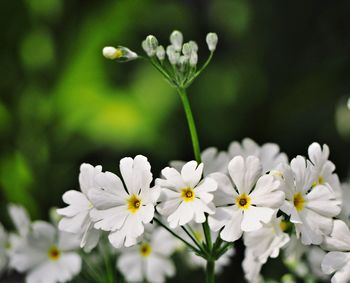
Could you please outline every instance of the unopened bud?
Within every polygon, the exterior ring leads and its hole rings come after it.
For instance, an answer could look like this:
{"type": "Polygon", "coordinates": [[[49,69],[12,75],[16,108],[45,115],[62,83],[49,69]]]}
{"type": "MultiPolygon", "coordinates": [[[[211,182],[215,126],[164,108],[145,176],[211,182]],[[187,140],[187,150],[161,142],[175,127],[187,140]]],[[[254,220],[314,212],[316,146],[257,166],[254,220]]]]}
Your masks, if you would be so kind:
{"type": "Polygon", "coordinates": [[[158,41],[156,37],[152,35],[148,35],[144,41],[142,43],[142,47],[149,57],[151,57],[155,55],[156,53],[156,49],[158,46],[158,41]]]}
{"type": "Polygon", "coordinates": [[[117,48],[109,46],[108,47],[104,47],[102,52],[104,57],[108,59],[115,60],[119,62],[125,62],[133,60],[138,58],[138,55],[134,52],[127,48],[122,46],[118,46],[117,48]]]}
{"type": "Polygon", "coordinates": [[[198,54],[196,52],[192,52],[190,56],[189,63],[191,67],[195,67],[197,65],[198,61],[198,54]]]}
{"type": "Polygon", "coordinates": [[[180,52],[182,47],[183,41],[183,36],[181,32],[176,30],[172,32],[170,36],[170,41],[171,43],[174,47],[176,51],[180,52]]]}
{"type": "Polygon", "coordinates": [[[216,48],[218,40],[218,37],[216,33],[208,33],[206,37],[206,41],[209,49],[212,53],[216,48]]]}
{"type": "Polygon", "coordinates": [[[161,45],[157,47],[156,51],[156,55],[159,60],[162,61],[165,59],[165,51],[163,46],[161,45]]]}
{"type": "Polygon", "coordinates": [[[179,62],[180,56],[179,52],[176,51],[173,45],[169,45],[167,48],[166,52],[170,63],[173,65],[177,64],[179,62]]]}

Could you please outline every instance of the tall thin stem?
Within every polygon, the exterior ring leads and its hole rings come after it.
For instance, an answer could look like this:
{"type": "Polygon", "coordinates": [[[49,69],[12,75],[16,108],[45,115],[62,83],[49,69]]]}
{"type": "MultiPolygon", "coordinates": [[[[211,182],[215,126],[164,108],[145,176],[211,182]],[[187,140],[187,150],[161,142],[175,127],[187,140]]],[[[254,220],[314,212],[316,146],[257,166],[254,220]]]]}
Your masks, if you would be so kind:
{"type": "Polygon", "coordinates": [[[215,281],[215,261],[213,260],[207,260],[206,271],[206,283],[214,283],[215,281]]]}
{"type": "Polygon", "coordinates": [[[177,90],[180,96],[183,105],[187,120],[190,133],[194,152],[195,158],[198,163],[202,162],[201,161],[200,147],[199,144],[198,136],[193,116],[189,102],[186,92],[186,90],[182,88],[177,88],[177,90]]]}

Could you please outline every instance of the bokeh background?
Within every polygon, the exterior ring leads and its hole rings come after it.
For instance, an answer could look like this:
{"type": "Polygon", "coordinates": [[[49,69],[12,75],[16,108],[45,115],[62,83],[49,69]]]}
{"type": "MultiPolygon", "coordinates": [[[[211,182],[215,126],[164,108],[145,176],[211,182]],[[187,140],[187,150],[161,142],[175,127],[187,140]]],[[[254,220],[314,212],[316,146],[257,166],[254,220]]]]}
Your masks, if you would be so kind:
{"type": "MultiPolygon", "coordinates": [[[[225,150],[231,141],[251,137],[259,143],[275,142],[291,157],[307,153],[307,146],[314,141],[328,144],[331,149],[331,159],[337,164],[337,171],[343,181],[347,179],[350,162],[350,113],[345,105],[350,93],[350,2],[317,0],[304,1],[214,0],[102,0],[19,0],[15,1],[1,1],[0,104],[0,221],[9,224],[5,206],[9,202],[21,203],[29,210],[33,219],[47,219],[49,207],[62,205],[61,196],[66,190],[78,187],[78,172],[80,163],[102,164],[106,170],[116,171],[120,158],[140,154],[148,156],[155,176],[172,159],[188,160],[193,158],[185,118],[177,95],[153,68],[141,61],[119,64],[104,59],[101,54],[102,46],[122,44],[142,53],[140,42],[149,34],[155,34],[163,45],[167,45],[170,32],[174,29],[182,30],[186,40],[195,39],[200,46],[199,57],[203,62],[208,55],[205,39],[206,32],[215,31],[219,36],[218,49],[210,66],[189,90],[191,101],[199,132],[201,147],[215,146],[225,150]]],[[[230,267],[226,268],[219,282],[243,282],[240,266],[242,255],[239,251],[230,267]]],[[[180,276],[170,282],[204,282],[200,272],[188,273],[181,270],[180,276]]]]}

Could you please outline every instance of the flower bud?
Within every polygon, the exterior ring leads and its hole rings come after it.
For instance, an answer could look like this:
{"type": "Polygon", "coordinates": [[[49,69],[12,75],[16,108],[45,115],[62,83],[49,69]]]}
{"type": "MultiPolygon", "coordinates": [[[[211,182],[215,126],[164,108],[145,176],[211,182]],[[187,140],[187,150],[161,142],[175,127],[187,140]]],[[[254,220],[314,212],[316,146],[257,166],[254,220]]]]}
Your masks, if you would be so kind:
{"type": "Polygon", "coordinates": [[[347,104],[348,109],[350,110],[350,99],[349,97],[347,104]]]}
{"type": "Polygon", "coordinates": [[[183,36],[181,32],[176,30],[172,32],[170,36],[170,41],[171,43],[174,47],[176,51],[180,52],[182,47],[183,41],[183,36]]]}
{"type": "Polygon", "coordinates": [[[156,55],[159,60],[162,61],[165,59],[165,51],[163,46],[161,45],[157,47],[156,51],[156,55]]]}
{"type": "Polygon", "coordinates": [[[183,43],[182,51],[183,55],[188,56],[190,56],[192,52],[192,47],[190,43],[185,43],[184,45],[183,43]]]}
{"type": "Polygon", "coordinates": [[[218,40],[218,37],[216,33],[208,33],[206,37],[206,41],[209,49],[212,53],[216,48],[218,40]]]}
{"type": "Polygon", "coordinates": [[[189,41],[189,43],[193,52],[198,52],[198,46],[196,42],[194,41],[189,41]]]}
{"type": "Polygon", "coordinates": [[[133,60],[138,58],[138,55],[134,52],[127,48],[122,46],[118,46],[117,48],[109,46],[108,47],[104,47],[102,51],[104,57],[108,59],[115,60],[116,60],[119,62],[125,62],[133,60]]]}
{"type": "Polygon", "coordinates": [[[195,67],[197,65],[198,61],[198,56],[197,52],[192,52],[190,56],[189,63],[191,67],[195,67]]]}
{"type": "Polygon", "coordinates": [[[158,41],[156,37],[152,35],[148,35],[144,41],[142,43],[142,47],[149,57],[151,57],[155,55],[156,53],[156,49],[158,46],[158,41]]]}
{"type": "Polygon", "coordinates": [[[174,46],[173,45],[169,45],[167,48],[166,52],[170,63],[173,65],[177,64],[179,62],[180,56],[179,52],[176,51],[174,46]]]}

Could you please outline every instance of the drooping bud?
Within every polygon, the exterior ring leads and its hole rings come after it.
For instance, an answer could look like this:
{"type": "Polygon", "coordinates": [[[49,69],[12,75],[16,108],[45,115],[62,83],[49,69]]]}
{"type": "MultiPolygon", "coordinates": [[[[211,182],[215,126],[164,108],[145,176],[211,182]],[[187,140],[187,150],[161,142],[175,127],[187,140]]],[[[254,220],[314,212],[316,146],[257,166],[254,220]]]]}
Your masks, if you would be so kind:
{"type": "Polygon", "coordinates": [[[183,40],[183,36],[181,32],[177,30],[176,30],[172,32],[170,36],[170,41],[171,43],[174,47],[176,51],[180,52],[182,48],[183,40]]]}
{"type": "Polygon", "coordinates": [[[218,40],[218,37],[216,33],[208,33],[206,37],[206,41],[208,46],[208,48],[212,53],[216,48],[218,40]]]}
{"type": "Polygon", "coordinates": [[[148,35],[144,41],[142,43],[142,47],[149,57],[151,57],[155,55],[156,54],[156,50],[158,46],[158,41],[156,37],[152,35],[148,35]]]}
{"type": "Polygon", "coordinates": [[[176,65],[179,61],[180,57],[180,53],[176,51],[174,46],[173,45],[169,45],[167,48],[166,52],[170,63],[173,65],[176,65]]]}
{"type": "Polygon", "coordinates": [[[138,55],[134,52],[127,48],[122,46],[118,46],[117,48],[109,46],[108,47],[104,47],[102,51],[104,57],[108,59],[115,60],[119,62],[125,62],[137,59],[138,57],[138,55]]]}
{"type": "Polygon", "coordinates": [[[159,60],[162,61],[165,59],[165,51],[163,46],[161,45],[157,47],[156,51],[156,55],[159,60]]]}

